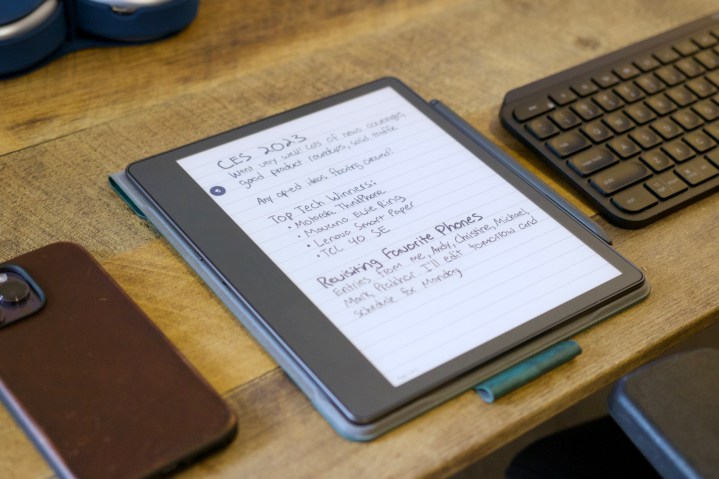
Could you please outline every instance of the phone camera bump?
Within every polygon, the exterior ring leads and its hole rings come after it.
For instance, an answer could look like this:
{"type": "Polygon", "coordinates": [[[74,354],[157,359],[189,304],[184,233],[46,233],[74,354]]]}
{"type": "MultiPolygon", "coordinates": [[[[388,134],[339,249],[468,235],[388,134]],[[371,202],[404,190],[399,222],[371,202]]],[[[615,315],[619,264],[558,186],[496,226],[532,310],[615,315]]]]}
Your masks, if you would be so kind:
{"type": "Polygon", "coordinates": [[[0,273],[0,304],[17,305],[29,298],[30,294],[30,286],[20,278],[3,273],[0,273]]]}

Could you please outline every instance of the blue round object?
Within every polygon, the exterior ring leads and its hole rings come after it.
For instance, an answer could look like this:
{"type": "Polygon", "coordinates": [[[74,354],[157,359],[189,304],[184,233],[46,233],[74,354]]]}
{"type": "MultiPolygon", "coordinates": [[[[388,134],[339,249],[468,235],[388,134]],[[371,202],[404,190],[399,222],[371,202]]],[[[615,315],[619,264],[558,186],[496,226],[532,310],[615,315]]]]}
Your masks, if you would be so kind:
{"type": "Polygon", "coordinates": [[[6,1],[0,2],[0,26],[12,23],[26,16],[36,10],[39,6],[45,2],[45,0],[10,0],[6,1]]]}
{"type": "Polygon", "coordinates": [[[193,21],[197,13],[199,0],[0,0],[0,78],[12,77],[29,71],[64,55],[81,49],[112,46],[156,40],[180,31],[193,21]]]}
{"type": "Polygon", "coordinates": [[[167,36],[180,30],[190,24],[197,14],[199,0],[173,0],[155,5],[141,7],[130,13],[120,13],[107,4],[90,0],[76,0],[76,8],[77,24],[80,29],[95,36],[107,39],[132,42],[153,40],[167,36]]]}
{"type": "MultiPolygon", "coordinates": [[[[46,19],[28,31],[20,32],[16,35],[0,40],[0,75],[12,74],[28,68],[34,65],[58,50],[65,40],[67,30],[62,2],[59,2],[54,10],[46,19]]],[[[24,1],[18,2],[27,7],[31,4],[44,4],[45,0],[39,1],[24,1]]],[[[12,11],[16,13],[22,11],[18,5],[15,11],[11,8],[3,9],[3,14],[8,14],[12,11]]],[[[5,24],[5,29],[10,24],[5,24]]]]}

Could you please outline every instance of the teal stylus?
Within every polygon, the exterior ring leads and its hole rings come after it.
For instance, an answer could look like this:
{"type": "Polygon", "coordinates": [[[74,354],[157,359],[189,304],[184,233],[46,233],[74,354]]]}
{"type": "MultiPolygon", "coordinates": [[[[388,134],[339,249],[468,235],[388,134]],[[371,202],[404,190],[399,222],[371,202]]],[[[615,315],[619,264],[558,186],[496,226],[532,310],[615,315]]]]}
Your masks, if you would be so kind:
{"type": "Polygon", "coordinates": [[[528,383],[545,373],[569,361],[581,353],[581,348],[575,341],[567,340],[558,343],[534,355],[503,371],[475,386],[475,390],[485,402],[491,403],[503,396],[528,383]]]}

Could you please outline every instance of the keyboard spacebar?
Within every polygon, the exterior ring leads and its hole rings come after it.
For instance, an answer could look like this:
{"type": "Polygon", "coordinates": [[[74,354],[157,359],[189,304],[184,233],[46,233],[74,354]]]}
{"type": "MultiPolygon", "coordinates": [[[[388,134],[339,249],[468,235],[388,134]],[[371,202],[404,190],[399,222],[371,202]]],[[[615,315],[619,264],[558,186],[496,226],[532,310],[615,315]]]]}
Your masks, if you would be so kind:
{"type": "Polygon", "coordinates": [[[605,195],[609,195],[641,180],[651,175],[650,170],[637,160],[630,160],[619,164],[608,169],[594,176],[590,181],[593,187],[605,195]]]}

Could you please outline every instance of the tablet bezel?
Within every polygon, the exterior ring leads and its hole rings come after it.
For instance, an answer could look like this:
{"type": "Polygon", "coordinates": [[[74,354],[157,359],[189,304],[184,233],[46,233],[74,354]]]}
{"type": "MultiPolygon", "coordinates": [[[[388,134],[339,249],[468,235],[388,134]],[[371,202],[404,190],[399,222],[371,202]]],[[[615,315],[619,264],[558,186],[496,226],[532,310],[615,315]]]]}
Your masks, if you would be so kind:
{"type": "Polygon", "coordinates": [[[232,289],[267,332],[280,344],[318,385],[350,422],[368,424],[411,401],[532,338],[615,300],[644,284],[643,274],[566,212],[558,207],[488,151],[462,133],[409,88],[395,78],[385,78],[294,109],[134,163],[127,167],[128,177],[175,227],[197,254],[232,289]],[[384,377],[274,263],[179,165],[178,160],[389,86],[533,202],[621,272],[619,276],[428,372],[397,387],[392,386],[384,377]]]}

